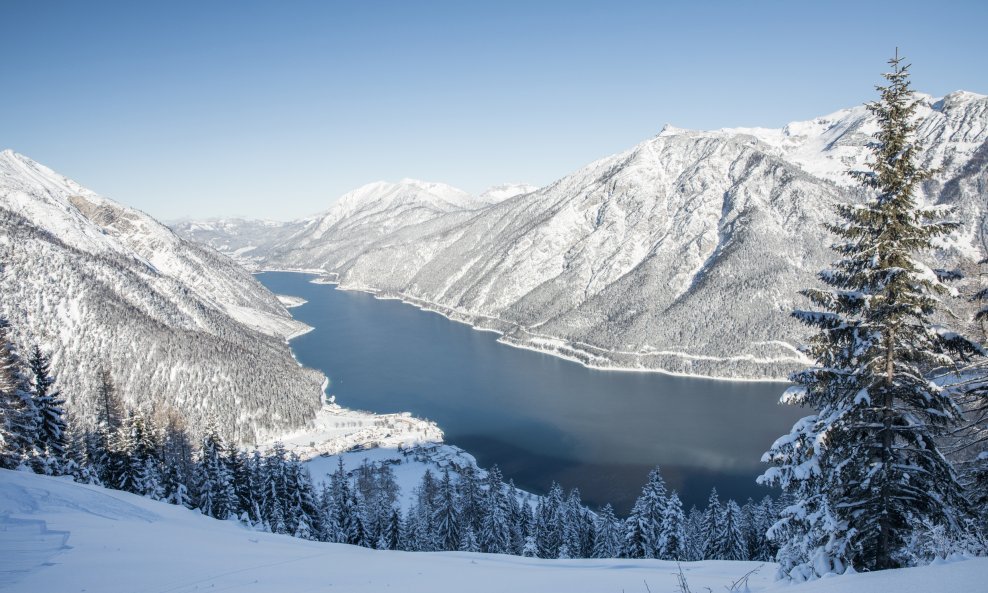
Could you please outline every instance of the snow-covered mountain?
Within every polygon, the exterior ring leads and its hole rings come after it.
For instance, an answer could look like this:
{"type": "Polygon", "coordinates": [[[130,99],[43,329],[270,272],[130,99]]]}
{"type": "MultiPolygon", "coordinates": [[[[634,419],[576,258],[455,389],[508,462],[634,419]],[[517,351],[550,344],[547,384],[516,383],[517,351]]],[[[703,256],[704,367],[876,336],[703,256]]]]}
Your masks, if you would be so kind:
{"type": "Polygon", "coordinates": [[[271,245],[281,244],[287,239],[304,229],[309,220],[286,222],[238,218],[217,218],[219,219],[174,221],[168,224],[178,235],[204,245],[233,258],[250,268],[256,267],[256,263],[264,258],[260,254],[265,254],[271,245]]]}
{"type": "Polygon", "coordinates": [[[359,254],[377,239],[410,226],[430,221],[445,215],[472,211],[530,190],[532,186],[521,184],[509,184],[493,188],[478,198],[446,184],[404,179],[396,183],[383,181],[367,184],[342,196],[325,212],[305,219],[284,223],[238,219],[177,222],[172,227],[181,235],[212,247],[252,266],[294,268],[297,261],[320,262],[307,264],[304,268],[316,270],[339,266],[349,258],[359,254]]]}
{"type": "Polygon", "coordinates": [[[24,351],[35,342],[52,353],[62,392],[75,412],[84,415],[92,407],[101,369],[108,370],[123,395],[135,406],[171,406],[183,412],[193,427],[212,417],[231,435],[251,443],[259,433],[306,426],[320,406],[321,373],[298,367],[284,341],[306,327],[290,318],[285,308],[244,269],[225,256],[182,239],[149,216],[102,197],[26,157],[8,150],[0,153],[0,283],[4,297],[0,313],[11,322],[17,342],[24,351]]]}
{"type": "Polygon", "coordinates": [[[521,195],[536,191],[538,187],[530,184],[518,183],[508,183],[490,187],[479,195],[478,199],[482,202],[489,205],[493,204],[521,195]]]}
{"type": "Polygon", "coordinates": [[[324,213],[303,222],[302,227],[286,239],[269,245],[266,252],[256,250],[252,253],[266,266],[297,268],[298,262],[307,262],[304,268],[328,270],[341,267],[366,250],[378,240],[412,226],[426,223],[448,215],[457,216],[482,208],[485,203],[467,193],[446,184],[405,179],[396,183],[380,181],[363,186],[341,197],[324,213]]]}
{"type": "MultiPolygon", "coordinates": [[[[625,152],[599,160],[546,187],[477,208],[467,206],[414,219],[392,203],[359,201],[370,216],[328,214],[323,221],[310,221],[306,230],[268,247],[259,260],[263,266],[293,269],[320,269],[338,275],[342,287],[373,290],[440,311],[452,317],[504,332],[503,341],[560,354],[592,365],[643,368],[721,377],[780,378],[804,362],[794,347],[806,330],[789,318],[801,288],[813,285],[816,273],[832,260],[831,238],[820,224],[833,218],[833,204],[861,199],[862,194],[845,171],[864,167],[875,122],[863,106],[777,129],[739,128],[697,132],[667,126],[660,134],[625,152]]],[[[964,227],[940,255],[966,265],[985,253],[986,209],[984,195],[988,182],[988,96],[958,91],[939,99],[922,95],[917,132],[925,147],[925,165],[940,171],[924,188],[924,201],[952,205],[964,227]]]]}

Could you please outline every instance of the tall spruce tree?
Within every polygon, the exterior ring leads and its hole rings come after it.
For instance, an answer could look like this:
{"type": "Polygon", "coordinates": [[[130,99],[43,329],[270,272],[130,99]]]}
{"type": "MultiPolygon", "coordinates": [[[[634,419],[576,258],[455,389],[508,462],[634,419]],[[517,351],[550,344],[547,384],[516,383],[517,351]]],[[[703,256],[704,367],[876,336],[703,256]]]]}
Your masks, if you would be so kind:
{"type": "Polygon", "coordinates": [[[162,434],[160,451],[162,472],[161,481],[163,498],[172,504],[189,507],[193,504],[190,498],[190,490],[193,484],[194,466],[193,468],[191,439],[186,431],[184,421],[181,416],[174,410],[167,409],[160,412],[161,417],[159,421],[162,427],[162,434]]]}
{"type": "Polygon", "coordinates": [[[124,406],[120,398],[111,374],[107,369],[101,369],[100,374],[100,383],[96,394],[98,417],[98,423],[106,427],[107,432],[113,432],[119,429],[122,425],[125,413],[124,406]]]}
{"type": "Polygon", "coordinates": [[[400,549],[402,536],[401,527],[401,517],[398,507],[393,507],[389,516],[387,526],[385,533],[385,539],[386,549],[392,550],[396,550],[400,549]]]}
{"type": "Polygon", "coordinates": [[[708,503],[702,517],[702,540],[703,546],[700,559],[711,559],[720,560],[725,559],[723,555],[724,508],[720,501],[716,488],[712,488],[711,492],[708,498],[708,503]]]}
{"type": "Polygon", "coordinates": [[[724,509],[724,521],[721,534],[718,538],[721,558],[725,560],[731,560],[742,561],[750,558],[744,530],[742,510],[734,500],[729,500],[724,509]]]}
{"type": "Polygon", "coordinates": [[[501,473],[496,465],[489,470],[486,482],[487,488],[485,504],[485,511],[481,523],[481,530],[478,536],[478,541],[483,552],[490,553],[510,553],[511,537],[508,502],[505,495],[501,473]]]}
{"type": "Polygon", "coordinates": [[[120,448],[118,453],[122,462],[116,475],[117,481],[113,486],[118,489],[157,499],[164,498],[158,461],[159,447],[157,441],[155,428],[152,421],[140,413],[132,412],[125,421],[123,429],[120,434],[120,448]]]}
{"type": "Polygon", "coordinates": [[[456,492],[448,468],[446,468],[440,483],[436,506],[434,510],[433,523],[437,531],[437,539],[441,550],[457,550],[461,542],[461,532],[460,515],[458,510],[456,492]]]}
{"type": "Polygon", "coordinates": [[[509,480],[506,499],[508,506],[508,519],[511,536],[510,553],[516,555],[521,555],[525,545],[525,536],[530,525],[530,508],[527,502],[522,502],[520,494],[513,481],[509,480]]]}
{"type": "Polygon", "coordinates": [[[592,558],[616,558],[620,555],[622,548],[622,540],[619,523],[610,504],[606,504],[597,515],[592,558]]]}
{"type": "Polygon", "coordinates": [[[33,386],[32,396],[39,420],[36,441],[37,448],[44,459],[44,473],[59,473],[60,464],[65,459],[66,427],[63,406],[64,402],[55,386],[55,379],[51,373],[50,358],[36,344],[31,353],[29,364],[33,386]]]}
{"type": "Polygon", "coordinates": [[[687,520],[678,494],[674,491],[669,496],[665,505],[662,526],[659,538],[660,548],[658,558],[669,560],[687,560],[689,555],[687,537],[687,520]]]}
{"type": "Polygon", "coordinates": [[[30,387],[23,374],[23,364],[11,339],[9,325],[5,319],[0,318],[0,466],[8,469],[17,467],[20,463],[34,455],[34,441],[39,419],[30,394],[30,387]]]}
{"type": "MultiPolygon", "coordinates": [[[[236,495],[233,488],[231,474],[222,456],[223,442],[215,425],[211,422],[201,440],[195,479],[195,496],[197,508],[205,515],[224,520],[236,514],[236,495]]],[[[288,495],[282,492],[281,502],[288,500],[288,495]]],[[[278,511],[283,511],[282,505],[277,504],[278,511]]],[[[285,520],[284,513],[278,519],[285,520]]],[[[275,523],[272,522],[272,531],[275,523]]]]}
{"type": "Polygon", "coordinates": [[[704,513],[695,506],[692,506],[687,516],[686,533],[687,549],[686,560],[693,561],[703,560],[706,546],[704,523],[704,513]]]}
{"type": "Polygon", "coordinates": [[[778,485],[795,497],[774,532],[800,537],[800,543],[787,542],[781,569],[788,577],[805,578],[843,572],[849,567],[872,570],[900,567],[902,549],[913,526],[925,522],[957,529],[963,498],[953,470],[939,450],[936,438],[959,419],[959,411],[943,389],[928,378],[933,369],[953,366],[952,352],[970,345],[938,329],[932,320],[949,288],[943,283],[951,275],[929,268],[918,256],[932,248],[934,239],[950,234],[958,224],[944,221],[944,210],[918,207],[916,189],[931,174],[917,164],[921,147],[914,139],[913,117],[917,104],[909,87],[908,68],[896,53],[884,86],[879,86],[880,99],[867,107],[879,120],[868,171],[852,172],[871,196],[864,203],[837,207],[839,222],[828,227],[841,241],[833,246],[840,259],[818,276],[828,288],[802,291],[819,310],[794,311],[795,318],[818,330],[804,350],[817,364],[790,377],[797,385],[783,395],[787,403],[811,407],[817,412],[797,422],[790,434],[778,440],[764,458],[776,465],[764,474],[761,481],[778,485]]]}
{"type": "Polygon", "coordinates": [[[660,539],[667,495],[666,487],[658,466],[650,471],[647,481],[626,522],[625,553],[629,558],[659,558],[661,544],[660,539]]]}
{"type": "Polygon", "coordinates": [[[537,548],[537,556],[541,558],[558,558],[560,549],[563,543],[562,515],[563,493],[561,486],[557,483],[553,482],[547,495],[539,500],[534,519],[534,541],[537,548]]]}

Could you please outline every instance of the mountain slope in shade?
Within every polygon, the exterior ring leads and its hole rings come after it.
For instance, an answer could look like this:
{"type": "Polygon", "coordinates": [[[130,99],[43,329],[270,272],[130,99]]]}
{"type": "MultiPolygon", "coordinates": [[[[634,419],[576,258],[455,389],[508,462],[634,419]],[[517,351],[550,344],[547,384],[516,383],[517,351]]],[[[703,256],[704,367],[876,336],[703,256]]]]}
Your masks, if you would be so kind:
{"type": "MultiPolygon", "coordinates": [[[[696,132],[667,126],[660,134],[625,152],[599,160],[546,187],[478,208],[440,213],[425,220],[411,219],[382,203],[371,218],[351,217],[345,226],[324,226],[319,233],[303,232],[273,244],[258,258],[262,266],[290,269],[320,269],[337,275],[342,287],[370,290],[398,297],[470,323],[500,330],[505,342],[560,354],[594,366],[650,369],[719,377],[780,378],[806,362],[795,348],[807,332],[788,315],[799,304],[798,290],[816,283],[815,274],[833,261],[832,238],[820,225],[833,218],[833,205],[864,198],[846,170],[864,168],[870,155],[867,146],[877,125],[865,107],[856,107],[779,129],[739,128],[696,132]]],[[[940,171],[923,189],[922,202],[952,206],[964,227],[936,256],[946,263],[969,266],[985,253],[988,117],[988,97],[959,91],[940,99],[920,95],[917,135],[924,145],[924,165],[940,171]]]]}
{"type": "Polygon", "coordinates": [[[291,319],[284,307],[246,271],[226,257],[182,239],[146,215],[103,198],[21,155],[7,151],[0,153],[0,285],[5,296],[1,313],[10,320],[22,351],[35,343],[52,352],[61,390],[74,412],[90,418],[100,369],[106,369],[132,405],[143,407],[166,406],[181,410],[195,427],[210,419],[242,441],[253,441],[259,434],[307,425],[320,405],[321,373],[300,368],[292,357],[284,339],[307,328],[291,319]]]}

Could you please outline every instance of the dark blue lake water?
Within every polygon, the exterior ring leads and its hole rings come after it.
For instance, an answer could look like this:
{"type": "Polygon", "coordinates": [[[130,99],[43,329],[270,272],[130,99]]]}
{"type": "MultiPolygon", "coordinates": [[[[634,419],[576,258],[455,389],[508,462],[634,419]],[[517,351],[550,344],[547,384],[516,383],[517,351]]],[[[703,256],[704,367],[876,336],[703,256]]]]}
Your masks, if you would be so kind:
{"type": "Polygon", "coordinates": [[[294,317],[316,329],[290,342],[300,363],[322,370],[332,381],[328,390],[342,406],[382,413],[405,411],[436,421],[445,433],[447,441],[472,453],[484,468],[495,464],[521,488],[543,493],[554,479],[568,489],[578,486],[585,501],[595,506],[611,502],[619,512],[626,512],[638,494],[650,468],[659,464],[669,487],[678,491],[687,507],[704,505],[711,486],[716,486],[721,495],[742,501],[777,492],[754,484],[754,478],[766,468],[758,459],[776,438],[789,430],[802,411],[777,404],[785,385],[777,383],[735,382],[676,377],[665,374],[592,370],[556,357],[499,344],[495,333],[482,332],[395,300],[379,300],[365,293],[336,290],[335,286],[310,283],[311,275],[273,272],[258,274],[258,279],[274,293],[303,297],[309,303],[291,310],[294,317]]]}

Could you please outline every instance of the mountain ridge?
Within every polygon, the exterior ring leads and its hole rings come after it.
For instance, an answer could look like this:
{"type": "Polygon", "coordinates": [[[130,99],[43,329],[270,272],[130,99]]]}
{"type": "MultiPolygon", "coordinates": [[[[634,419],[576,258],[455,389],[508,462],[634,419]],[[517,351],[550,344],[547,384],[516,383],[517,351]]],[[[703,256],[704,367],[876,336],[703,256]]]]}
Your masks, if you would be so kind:
{"type": "MultiPolygon", "coordinates": [[[[815,284],[815,274],[835,257],[828,247],[833,240],[822,228],[836,204],[860,200],[865,195],[844,172],[865,167],[874,122],[866,108],[861,105],[778,129],[732,128],[710,131],[686,131],[671,127],[627,150],[598,160],[542,188],[479,209],[450,212],[382,231],[369,219],[305,244],[292,237],[256,252],[255,263],[273,269],[321,269],[338,277],[341,288],[357,288],[407,300],[477,326],[502,331],[504,342],[563,355],[592,366],[628,368],[727,378],[780,379],[806,362],[795,347],[807,334],[787,314],[799,303],[798,290],[815,284]]],[[[942,262],[970,267],[984,252],[985,208],[978,194],[988,175],[982,161],[988,139],[988,97],[962,91],[938,98],[918,94],[917,137],[925,146],[921,164],[941,172],[923,186],[922,202],[952,206],[964,227],[934,255],[942,262]]]]}
{"type": "Polygon", "coordinates": [[[26,157],[9,150],[0,153],[0,285],[5,295],[0,313],[10,321],[16,342],[24,352],[35,343],[51,353],[61,389],[71,411],[85,421],[92,421],[101,370],[106,370],[130,405],[147,410],[163,407],[180,410],[192,427],[214,420],[233,438],[250,443],[268,433],[308,425],[320,405],[322,374],[298,367],[284,340],[307,327],[291,319],[283,305],[246,271],[225,256],[185,240],[145,214],[102,197],[26,157]]]}

